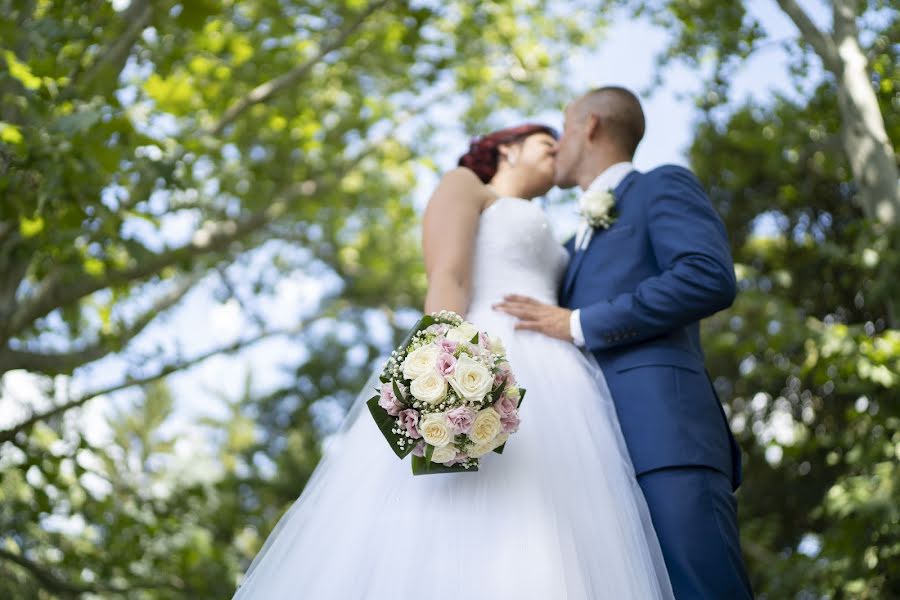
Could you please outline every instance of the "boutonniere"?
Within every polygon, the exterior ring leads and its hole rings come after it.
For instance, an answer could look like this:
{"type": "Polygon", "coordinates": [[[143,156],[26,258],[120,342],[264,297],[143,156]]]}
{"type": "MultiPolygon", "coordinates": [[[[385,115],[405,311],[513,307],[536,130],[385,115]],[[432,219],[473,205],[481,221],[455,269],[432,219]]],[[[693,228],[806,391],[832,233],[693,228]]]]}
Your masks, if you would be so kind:
{"type": "Polygon", "coordinates": [[[615,209],[616,199],[612,189],[603,190],[596,189],[594,190],[589,189],[579,198],[579,213],[587,222],[593,228],[598,228],[607,229],[616,221],[615,209]]]}

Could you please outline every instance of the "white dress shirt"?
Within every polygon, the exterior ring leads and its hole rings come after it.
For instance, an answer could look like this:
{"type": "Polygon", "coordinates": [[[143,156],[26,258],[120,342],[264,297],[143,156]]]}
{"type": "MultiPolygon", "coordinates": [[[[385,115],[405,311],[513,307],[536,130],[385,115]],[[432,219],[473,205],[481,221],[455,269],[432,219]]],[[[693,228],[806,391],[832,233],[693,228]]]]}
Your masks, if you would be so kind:
{"type": "MultiPolygon", "coordinates": [[[[635,169],[633,163],[627,161],[613,164],[597,176],[585,191],[592,190],[614,190],[630,172],[635,169]]],[[[584,217],[579,224],[573,248],[575,252],[585,250],[591,238],[593,230],[584,217]]],[[[585,341],[580,318],[580,309],[575,309],[570,316],[570,333],[575,344],[580,347],[584,347],[585,341]]]]}

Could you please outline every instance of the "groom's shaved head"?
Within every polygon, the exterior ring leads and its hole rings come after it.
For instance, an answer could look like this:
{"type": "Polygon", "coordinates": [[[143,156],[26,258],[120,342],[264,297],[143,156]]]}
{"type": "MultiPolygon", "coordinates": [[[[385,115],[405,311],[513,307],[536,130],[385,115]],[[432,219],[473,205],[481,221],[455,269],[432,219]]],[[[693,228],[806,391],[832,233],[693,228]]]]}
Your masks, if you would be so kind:
{"type": "Polygon", "coordinates": [[[596,115],[601,121],[602,125],[617,144],[632,158],[645,132],[645,120],[643,111],[639,100],[634,93],[622,87],[614,86],[607,86],[592,90],[578,100],[575,107],[579,120],[584,120],[590,115],[596,115]]]}

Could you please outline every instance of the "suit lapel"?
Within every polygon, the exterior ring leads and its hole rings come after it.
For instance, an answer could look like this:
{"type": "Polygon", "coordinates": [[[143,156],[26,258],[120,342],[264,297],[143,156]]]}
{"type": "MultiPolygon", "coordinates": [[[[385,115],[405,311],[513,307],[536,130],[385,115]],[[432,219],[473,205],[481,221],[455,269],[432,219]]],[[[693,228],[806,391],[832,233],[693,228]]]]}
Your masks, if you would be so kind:
{"type": "MultiPolygon", "coordinates": [[[[576,249],[566,273],[566,277],[563,289],[563,295],[567,298],[571,292],[571,288],[574,283],[577,273],[581,266],[585,256],[588,252],[595,239],[602,234],[606,230],[598,230],[595,228],[587,247],[583,250],[576,249]]],[[[625,195],[633,183],[637,178],[638,172],[635,170],[630,172],[614,190],[617,206],[624,200],[625,195]]]]}

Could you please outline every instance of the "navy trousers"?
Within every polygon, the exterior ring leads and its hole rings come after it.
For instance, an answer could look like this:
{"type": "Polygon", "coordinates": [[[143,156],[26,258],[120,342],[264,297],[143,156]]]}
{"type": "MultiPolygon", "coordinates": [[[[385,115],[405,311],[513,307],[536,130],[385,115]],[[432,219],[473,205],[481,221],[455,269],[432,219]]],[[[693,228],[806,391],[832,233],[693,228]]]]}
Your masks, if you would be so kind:
{"type": "Polygon", "coordinates": [[[719,471],[704,467],[676,467],[653,471],[637,476],[647,502],[664,557],[676,598],[680,600],[744,600],[753,598],[751,588],[742,557],[738,534],[736,502],[729,479],[719,471]]]}

